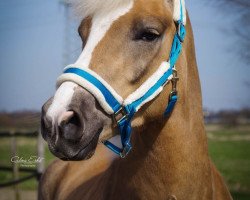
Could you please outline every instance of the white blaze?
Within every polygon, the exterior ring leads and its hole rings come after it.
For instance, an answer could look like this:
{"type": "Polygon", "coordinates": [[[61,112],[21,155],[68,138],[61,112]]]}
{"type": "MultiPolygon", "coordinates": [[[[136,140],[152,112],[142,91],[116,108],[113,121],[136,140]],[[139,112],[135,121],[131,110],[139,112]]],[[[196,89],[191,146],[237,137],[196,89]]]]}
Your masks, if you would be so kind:
{"type": "Polygon", "coordinates": [[[116,20],[121,16],[125,14],[131,9],[133,5],[133,1],[130,1],[125,4],[120,5],[120,6],[113,10],[107,10],[109,11],[102,10],[95,14],[92,19],[92,24],[88,40],[80,56],[76,62],[75,65],[79,67],[80,65],[84,68],[88,68],[91,60],[92,54],[94,50],[97,45],[103,38],[115,20],[116,20]]]}
{"type": "MultiPolygon", "coordinates": [[[[70,66],[77,65],[79,67],[88,68],[91,60],[93,51],[100,41],[102,40],[106,33],[110,28],[114,21],[120,17],[128,12],[133,6],[133,1],[125,2],[127,3],[121,4],[115,8],[111,10],[101,10],[93,15],[91,28],[88,40],[81,54],[76,63],[70,66]]],[[[57,119],[58,121],[59,116],[66,112],[74,94],[74,88],[77,87],[77,84],[70,82],[64,82],[57,90],[51,105],[48,110],[47,115],[55,124],[57,119]]]]}
{"type": "Polygon", "coordinates": [[[47,117],[52,120],[53,124],[58,122],[55,120],[59,120],[59,116],[66,112],[71,101],[73,96],[75,87],[78,85],[72,82],[64,82],[57,90],[52,102],[52,103],[48,110],[46,114],[47,117]]]}

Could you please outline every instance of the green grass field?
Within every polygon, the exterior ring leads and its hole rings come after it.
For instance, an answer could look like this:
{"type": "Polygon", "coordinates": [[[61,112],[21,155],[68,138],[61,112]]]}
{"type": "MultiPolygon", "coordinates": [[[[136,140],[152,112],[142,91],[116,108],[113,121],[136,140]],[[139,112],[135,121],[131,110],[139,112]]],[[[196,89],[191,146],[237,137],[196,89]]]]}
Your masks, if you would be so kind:
{"type": "MultiPolygon", "coordinates": [[[[250,127],[248,126],[233,128],[232,127],[228,128],[217,126],[207,126],[207,132],[209,140],[209,152],[212,159],[219,170],[223,176],[229,187],[234,199],[239,200],[250,200],[250,127]]],[[[18,155],[25,157],[32,155],[36,155],[36,138],[18,138],[18,155]]],[[[0,165],[6,165],[11,166],[10,157],[10,138],[1,138],[0,143],[0,165]]],[[[33,179],[20,184],[20,188],[23,190],[35,190],[37,187],[37,181],[33,179]]],[[[13,179],[12,174],[8,172],[0,172],[0,179],[1,183],[13,179]]],[[[47,147],[45,153],[45,157],[46,167],[55,157],[50,153],[47,147]]],[[[20,176],[24,176],[28,173],[20,173],[20,176]]]]}
{"type": "Polygon", "coordinates": [[[210,155],[214,163],[221,173],[230,189],[231,193],[236,200],[250,200],[250,127],[246,126],[245,127],[231,128],[226,128],[220,127],[213,130],[213,126],[207,128],[209,150],[210,155]]]}

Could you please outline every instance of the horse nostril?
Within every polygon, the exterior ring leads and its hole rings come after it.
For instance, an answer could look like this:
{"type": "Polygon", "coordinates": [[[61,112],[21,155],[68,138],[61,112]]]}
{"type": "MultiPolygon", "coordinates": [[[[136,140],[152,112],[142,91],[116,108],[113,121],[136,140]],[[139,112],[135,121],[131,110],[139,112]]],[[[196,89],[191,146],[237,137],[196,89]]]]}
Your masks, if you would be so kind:
{"type": "Polygon", "coordinates": [[[60,119],[61,119],[59,123],[59,132],[62,137],[67,140],[72,142],[76,142],[79,141],[82,136],[83,132],[83,126],[77,113],[76,113],[72,111],[68,111],[64,113],[63,113],[60,119]]]}
{"type": "Polygon", "coordinates": [[[52,129],[52,122],[47,119],[46,117],[42,116],[41,121],[41,133],[44,139],[45,139],[45,141],[48,136],[50,137],[52,129]]]}

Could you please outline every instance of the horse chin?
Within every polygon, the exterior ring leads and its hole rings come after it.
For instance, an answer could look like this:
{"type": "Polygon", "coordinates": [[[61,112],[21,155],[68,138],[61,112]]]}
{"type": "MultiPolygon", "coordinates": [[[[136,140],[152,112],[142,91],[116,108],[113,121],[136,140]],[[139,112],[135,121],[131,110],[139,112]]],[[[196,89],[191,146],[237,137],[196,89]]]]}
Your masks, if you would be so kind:
{"type": "Polygon", "coordinates": [[[62,153],[59,149],[57,149],[53,148],[50,144],[49,147],[50,151],[57,157],[64,161],[78,161],[90,159],[94,154],[99,140],[99,137],[102,131],[102,129],[100,129],[93,137],[88,144],[81,149],[76,155],[72,156],[67,156],[62,153]]]}
{"type": "Polygon", "coordinates": [[[82,150],[75,156],[70,158],[68,157],[59,157],[61,160],[66,161],[78,161],[87,160],[91,158],[94,154],[95,153],[95,149],[92,150],[88,152],[82,150]]]}
{"type": "Polygon", "coordinates": [[[74,161],[78,161],[90,159],[94,154],[98,143],[98,138],[94,137],[88,145],[81,150],[80,150],[78,154],[71,158],[66,158],[66,160],[74,161]]]}

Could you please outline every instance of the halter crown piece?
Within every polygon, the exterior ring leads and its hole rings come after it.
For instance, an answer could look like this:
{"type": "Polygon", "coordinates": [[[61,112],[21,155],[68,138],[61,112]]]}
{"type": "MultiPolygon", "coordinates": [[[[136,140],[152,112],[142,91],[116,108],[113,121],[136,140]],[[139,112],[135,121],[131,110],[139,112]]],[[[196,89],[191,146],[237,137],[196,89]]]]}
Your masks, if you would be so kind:
{"type": "Polygon", "coordinates": [[[132,147],[130,140],[132,130],[131,123],[133,117],[138,110],[146,103],[153,99],[162,91],[164,86],[170,81],[172,82],[172,90],[169,96],[169,102],[163,116],[168,117],[172,111],[178,98],[176,87],[176,82],[178,79],[175,64],[180,54],[182,47],[182,43],[184,40],[186,33],[184,25],[186,24],[186,13],[184,0],[174,0],[174,10],[173,18],[175,22],[177,30],[174,36],[172,45],[168,61],[164,61],[153,75],[140,86],[136,91],[131,94],[124,100],[116,92],[110,85],[97,74],[89,68],[81,68],[74,65],[71,65],[65,68],[64,73],[57,79],[57,86],[59,86],[66,81],[73,81],[90,92],[98,101],[107,114],[112,116],[119,130],[121,139],[122,149],[107,140],[102,143],[122,158],[124,158],[129,153],[132,147]]]}

